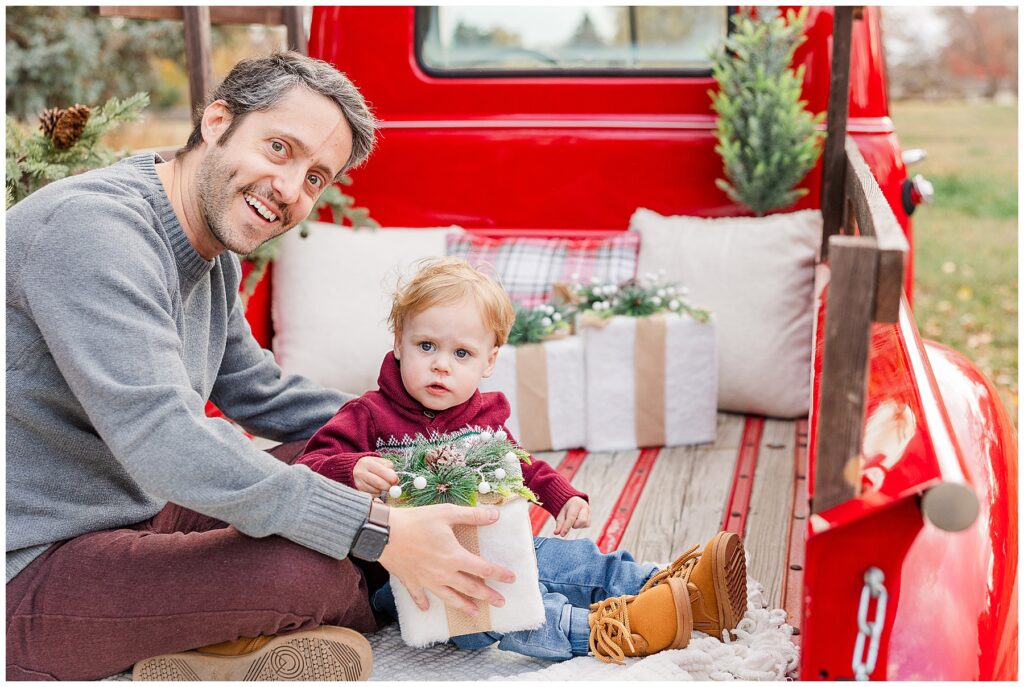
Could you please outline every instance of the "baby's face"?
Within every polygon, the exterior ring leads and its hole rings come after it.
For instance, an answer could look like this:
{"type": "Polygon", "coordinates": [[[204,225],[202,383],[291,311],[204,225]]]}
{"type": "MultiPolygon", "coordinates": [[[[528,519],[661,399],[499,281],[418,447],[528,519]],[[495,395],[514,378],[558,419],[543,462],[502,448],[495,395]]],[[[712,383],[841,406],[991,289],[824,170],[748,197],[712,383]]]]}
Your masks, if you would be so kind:
{"type": "Polygon", "coordinates": [[[472,300],[430,307],[408,320],[401,335],[396,334],[394,346],[395,357],[401,361],[400,369],[404,387],[422,405],[432,410],[444,410],[462,403],[471,397],[482,379],[491,374],[497,357],[496,335],[485,326],[478,306],[472,300]]]}

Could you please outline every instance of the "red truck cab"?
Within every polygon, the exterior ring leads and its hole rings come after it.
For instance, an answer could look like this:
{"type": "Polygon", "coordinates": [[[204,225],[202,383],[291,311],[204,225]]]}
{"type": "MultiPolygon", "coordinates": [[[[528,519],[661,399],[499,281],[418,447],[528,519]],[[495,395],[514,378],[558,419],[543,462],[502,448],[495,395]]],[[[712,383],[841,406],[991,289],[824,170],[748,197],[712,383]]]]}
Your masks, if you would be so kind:
{"type": "MultiPolygon", "coordinates": [[[[368,98],[381,122],[379,148],[347,189],[384,227],[427,227],[454,224],[485,235],[600,236],[624,230],[637,206],[661,213],[718,217],[748,213],[715,186],[723,165],[714,148],[714,114],[708,93],[716,83],[698,56],[690,67],[591,65],[519,48],[507,63],[449,60],[431,44],[443,17],[432,7],[316,7],[313,14],[309,52],[344,71],[368,98]]],[[[877,654],[872,679],[1017,679],[1017,434],[992,385],[963,355],[920,339],[911,312],[912,254],[909,250],[896,321],[871,324],[864,421],[895,408],[913,418],[914,436],[901,456],[860,455],[862,472],[873,469],[874,488],[820,512],[812,508],[819,443],[827,293],[819,304],[805,490],[796,502],[791,540],[804,561],[787,578],[799,605],[800,679],[854,678],[855,652],[877,654]],[[947,531],[923,514],[944,509],[942,484],[969,485],[980,507],[975,522],[959,532],[947,531]],[[874,568],[883,572],[887,604],[865,603],[874,568]],[[875,630],[858,621],[861,606],[881,615],[875,630]]],[[[852,26],[847,129],[912,248],[911,222],[901,198],[907,174],[889,112],[878,8],[867,7],[852,26]]],[[[797,51],[793,64],[804,68],[803,96],[810,112],[825,112],[829,106],[835,11],[829,7],[810,7],[806,20],[806,41],[797,51]]],[[[819,162],[801,185],[810,190],[795,209],[822,208],[823,165],[819,162]]],[[[270,343],[269,315],[256,296],[249,311],[255,334],[270,343]]],[[[717,7],[700,15],[713,31],[726,31],[731,8],[717,7]]]]}

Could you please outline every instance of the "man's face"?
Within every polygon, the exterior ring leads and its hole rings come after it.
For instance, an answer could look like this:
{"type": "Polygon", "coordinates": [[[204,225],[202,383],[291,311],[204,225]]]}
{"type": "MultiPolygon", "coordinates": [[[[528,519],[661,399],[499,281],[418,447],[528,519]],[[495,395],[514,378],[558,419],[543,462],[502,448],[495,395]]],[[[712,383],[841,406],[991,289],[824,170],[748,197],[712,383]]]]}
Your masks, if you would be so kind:
{"type": "Polygon", "coordinates": [[[493,370],[498,351],[495,334],[486,327],[476,302],[465,301],[457,303],[430,307],[406,321],[404,331],[395,337],[394,349],[395,357],[400,360],[403,385],[410,395],[425,407],[437,411],[455,406],[468,400],[476,390],[482,378],[489,376],[493,370]]]}
{"type": "Polygon", "coordinates": [[[196,193],[202,218],[215,240],[228,249],[246,255],[263,243],[285,232],[306,218],[320,194],[329,185],[348,159],[352,148],[351,130],[338,106],[326,96],[295,86],[272,109],[247,113],[224,143],[220,141],[231,120],[231,114],[211,117],[204,155],[198,166],[196,193]]]}

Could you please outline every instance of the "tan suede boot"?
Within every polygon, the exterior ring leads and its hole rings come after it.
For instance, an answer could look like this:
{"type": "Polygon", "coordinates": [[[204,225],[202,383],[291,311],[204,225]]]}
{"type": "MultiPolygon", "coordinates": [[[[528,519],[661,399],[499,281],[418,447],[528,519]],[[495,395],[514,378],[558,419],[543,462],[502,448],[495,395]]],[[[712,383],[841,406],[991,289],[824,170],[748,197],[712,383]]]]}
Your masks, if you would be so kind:
{"type": "Polygon", "coordinates": [[[637,595],[627,595],[609,598],[590,606],[590,651],[603,662],[623,663],[626,656],[646,656],[667,649],[680,649],[688,645],[693,626],[690,605],[685,582],[678,579],[667,579],[666,583],[637,595]]]}
{"type": "Polygon", "coordinates": [[[341,681],[367,680],[372,670],[372,654],[370,644],[360,633],[350,629],[325,625],[313,630],[283,635],[243,638],[190,651],[148,658],[135,664],[132,675],[135,681],[235,681],[314,680],[341,681]]]}
{"type": "Polygon", "coordinates": [[[641,591],[655,588],[666,580],[677,579],[686,582],[691,600],[694,629],[721,640],[723,630],[732,630],[743,617],[747,607],[747,582],[745,554],[742,541],[737,534],[729,532],[719,532],[707,544],[702,553],[696,553],[697,547],[692,548],[680,556],[667,567],[650,578],[641,591]]]}

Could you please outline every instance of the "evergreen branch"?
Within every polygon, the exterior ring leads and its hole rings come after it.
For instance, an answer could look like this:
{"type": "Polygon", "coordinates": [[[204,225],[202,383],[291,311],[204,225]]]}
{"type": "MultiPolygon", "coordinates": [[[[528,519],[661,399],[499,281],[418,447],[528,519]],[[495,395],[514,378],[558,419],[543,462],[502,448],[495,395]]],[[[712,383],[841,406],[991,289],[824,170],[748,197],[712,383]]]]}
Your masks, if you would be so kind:
{"type": "Polygon", "coordinates": [[[100,138],[107,132],[124,123],[137,120],[150,99],[147,93],[139,93],[125,100],[112,98],[89,117],[81,131],[81,135],[67,149],[58,149],[50,139],[39,130],[28,134],[9,116],[6,122],[8,144],[6,152],[6,185],[8,207],[51,182],[111,163],[117,157],[113,151],[99,143],[100,138]]]}

